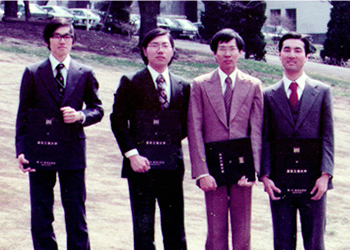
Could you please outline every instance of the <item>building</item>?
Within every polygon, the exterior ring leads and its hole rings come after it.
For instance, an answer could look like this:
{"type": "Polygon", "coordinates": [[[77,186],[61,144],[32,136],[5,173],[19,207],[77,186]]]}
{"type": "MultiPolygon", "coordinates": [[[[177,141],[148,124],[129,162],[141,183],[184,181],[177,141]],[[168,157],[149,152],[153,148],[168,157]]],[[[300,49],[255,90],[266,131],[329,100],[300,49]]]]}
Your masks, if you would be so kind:
{"type": "Polygon", "coordinates": [[[329,1],[323,0],[311,0],[307,1],[266,1],[267,6],[266,13],[267,19],[266,23],[272,25],[280,25],[285,28],[289,30],[304,34],[308,34],[312,35],[314,43],[322,43],[325,39],[326,34],[327,30],[327,25],[330,19],[330,14],[332,6],[329,1]]]}

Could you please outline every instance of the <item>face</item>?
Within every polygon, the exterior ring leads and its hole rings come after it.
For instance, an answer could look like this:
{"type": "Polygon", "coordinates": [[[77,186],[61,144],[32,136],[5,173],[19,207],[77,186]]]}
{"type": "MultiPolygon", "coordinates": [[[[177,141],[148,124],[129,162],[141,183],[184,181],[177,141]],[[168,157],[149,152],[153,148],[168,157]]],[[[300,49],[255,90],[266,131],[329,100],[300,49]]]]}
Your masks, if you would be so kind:
{"type": "Polygon", "coordinates": [[[73,38],[70,32],[70,27],[66,26],[62,26],[55,30],[55,31],[50,39],[50,49],[52,54],[58,61],[62,62],[67,56],[70,52],[72,48],[73,42],[73,38]]]}
{"type": "Polygon", "coordinates": [[[233,39],[228,42],[219,42],[218,47],[216,53],[214,53],[214,56],[222,71],[229,75],[230,74],[236,69],[237,65],[237,63],[242,53],[243,52],[238,49],[235,38],[233,39]]]}
{"type": "Polygon", "coordinates": [[[170,41],[167,35],[163,35],[155,38],[148,44],[147,49],[143,48],[143,52],[146,57],[147,57],[149,65],[154,69],[160,73],[164,71],[168,65],[172,58],[174,54],[174,49],[171,45],[170,41]]]}
{"type": "Polygon", "coordinates": [[[297,39],[288,39],[283,42],[283,46],[282,47],[281,52],[279,52],[279,57],[284,68],[286,74],[301,74],[303,71],[303,67],[304,65],[307,61],[307,56],[305,53],[305,46],[303,42],[301,40],[297,39]]]}

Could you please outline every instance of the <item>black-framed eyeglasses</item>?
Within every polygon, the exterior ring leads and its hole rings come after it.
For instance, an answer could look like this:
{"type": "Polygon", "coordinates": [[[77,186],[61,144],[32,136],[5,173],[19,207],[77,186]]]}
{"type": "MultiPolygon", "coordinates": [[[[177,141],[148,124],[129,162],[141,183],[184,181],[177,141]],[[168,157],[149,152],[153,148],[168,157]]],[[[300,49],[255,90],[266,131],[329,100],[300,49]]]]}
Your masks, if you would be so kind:
{"type": "Polygon", "coordinates": [[[58,33],[53,33],[52,38],[57,40],[60,41],[61,41],[62,37],[65,41],[68,41],[72,39],[73,39],[73,35],[71,34],[66,34],[62,35],[58,33]]]}

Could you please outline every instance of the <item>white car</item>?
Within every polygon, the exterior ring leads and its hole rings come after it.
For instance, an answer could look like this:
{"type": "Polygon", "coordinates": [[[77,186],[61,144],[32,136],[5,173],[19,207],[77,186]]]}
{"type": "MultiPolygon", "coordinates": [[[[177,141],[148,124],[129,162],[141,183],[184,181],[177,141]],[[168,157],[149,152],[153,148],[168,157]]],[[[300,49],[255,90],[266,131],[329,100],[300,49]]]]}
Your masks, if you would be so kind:
{"type": "Polygon", "coordinates": [[[86,29],[87,23],[87,19],[89,19],[89,25],[90,29],[100,30],[102,26],[102,21],[100,16],[95,14],[89,10],[88,9],[80,8],[71,8],[69,9],[74,16],[73,19],[73,25],[77,28],[82,28],[86,29]]]}
{"type": "Polygon", "coordinates": [[[46,11],[54,16],[54,18],[65,18],[71,21],[73,21],[73,19],[74,15],[65,10],[59,6],[42,6],[41,5],[42,9],[46,10],[46,11]]]}

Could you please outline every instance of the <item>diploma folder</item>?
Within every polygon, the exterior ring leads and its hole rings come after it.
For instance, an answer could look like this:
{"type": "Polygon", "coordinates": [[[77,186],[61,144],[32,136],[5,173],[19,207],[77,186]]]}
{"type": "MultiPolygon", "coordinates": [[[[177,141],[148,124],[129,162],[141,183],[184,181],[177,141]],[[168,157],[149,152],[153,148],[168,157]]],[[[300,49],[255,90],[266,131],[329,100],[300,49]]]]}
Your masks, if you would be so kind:
{"type": "Polygon", "coordinates": [[[67,157],[69,157],[69,142],[68,144],[69,131],[67,131],[67,125],[63,121],[62,114],[59,112],[53,112],[49,110],[32,109],[28,111],[28,117],[26,139],[26,146],[25,155],[29,162],[28,168],[40,169],[57,170],[65,162],[67,162],[67,157]]]}
{"type": "Polygon", "coordinates": [[[154,111],[138,110],[136,113],[136,137],[137,147],[139,154],[147,158],[150,162],[151,169],[174,170],[177,168],[177,161],[179,157],[179,151],[181,147],[181,125],[179,121],[179,111],[175,110],[154,111]]]}
{"type": "Polygon", "coordinates": [[[282,193],[275,195],[279,196],[306,196],[311,197],[310,193],[315,184],[316,180],[321,176],[320,166],[321,158],[321,140],[317,139],[286,139],[284,140],[276,140],[275,144],[272,151],[272,169],[271,178],[275,183],[276,186],[281,189],[282,193]]]}
{"type": "Polygon", "coordinates": [[[237,183],[241,178],[242,176],[246,176],[249,181],[255,181],[255,172],[251,141],[249,137],[223,141],[205,143],[207,165],[208,165],[210,175],[214,177],[216,181],[218,186],[237,184],[237,183]]]}

